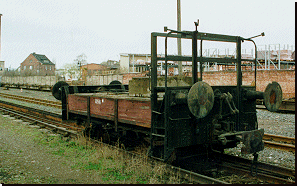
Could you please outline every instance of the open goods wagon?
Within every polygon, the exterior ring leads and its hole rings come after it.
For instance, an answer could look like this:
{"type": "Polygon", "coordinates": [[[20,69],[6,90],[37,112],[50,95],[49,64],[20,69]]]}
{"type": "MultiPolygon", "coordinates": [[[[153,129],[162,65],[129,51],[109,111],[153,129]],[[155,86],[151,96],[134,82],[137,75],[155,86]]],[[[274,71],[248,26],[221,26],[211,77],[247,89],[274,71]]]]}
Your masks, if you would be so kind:
{"type": "Polygon", "coordinates": [[[40,89],[47,89],[51,90],[51,89],[55,84],[56,83],[61,80],[61,79],[55,76],[2,76],[1,81],[1,86],[5,86],[12,87],[21,88],[40,89]]]}
{"type": "MultiPolygon", "coordinates": [[[[233,148],[243,141],[242,153],[249,153],[254,155],[256,161],[258,152],[264,149],[263,140],[264,130],[258,128],[256,108],[256,99],[263,99],[269,111],[278,111],[282,98],[282,90],[277,82],[270,83],[264,92],[256,91],[256,67],[255,71],[255,86],[243,86],[241,68],[241,42],[252,42],[256,50],[256,45],[252,39],[235,36],[197,32],[197,24],[196,31],[176,31],[172,30],[168,33],[160,33],[152,32],[151,37],[151,76],[138,84],[139,93],[130,94],[133,87],[131,80],[128,85],[123,85],[117,81],[113,81],[110,85],[94,86],[70,86],[64,82],[58,82],[53,89],[53,95],[58,99],[62,100],[62,116],[64,120],[75,120],[86,127],[86,134],[108,141],[113,138],[117,139],[127,146],[132,146],[146,141],[149,145],[148,155],[165,161],[178,161],[190,156],[198,156],[202,161],[210,154],[215,151],[223,152],[227,148],[233,148]],[[203,62],[235,63],[237,67],[237,84],[228,86],[211,86],[203,81],[203,62]],[[202,50],[204,41],[236,43],[237,51],[236,58],[231,59],[203,57],[202,50]],[[192,61],[192,78],[180,87],[171,82],[182,80],[177,76],[173,78],[168,77],[168,61],[192,61]],[[174,39],[178,38],[190,40],[192,44],[192,56],[167,55],[167,48],[168,38],[174,39]],[[159,38],[165,38],[165,57],[158,57],[157,52],[157,42],[159,38]],[[158,61],[165,61],[165,76],[161,77],[157,76],[158,61]],[[198,55],[198,42],[200,42],[200,55],[198,55]],[[149,92],[148,97],[144,96],[143,92],[149,92]]],[[[250,61],[256,66],[256,57],[250,61]]]]}

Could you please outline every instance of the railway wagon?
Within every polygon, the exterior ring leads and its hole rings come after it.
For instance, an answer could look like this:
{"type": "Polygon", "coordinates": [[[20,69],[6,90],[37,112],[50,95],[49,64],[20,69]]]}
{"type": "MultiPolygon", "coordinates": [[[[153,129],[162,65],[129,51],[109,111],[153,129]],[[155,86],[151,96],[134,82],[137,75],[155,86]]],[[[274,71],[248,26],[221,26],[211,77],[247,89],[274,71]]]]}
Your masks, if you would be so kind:
{"type": "MultiPolygon", "coordinates": [[[[117,139],[126,146],[131,146],[146,142],[149,144],[148,155],[166,162],[182,161],[187,157],[195,157],[203,163],[212,152],[218,151],[223,153],[224,149],[236,147],[239,142],[243,142],[242,153],[253,154],[255,162],[258,157],[257,153],[264,149],[263,139],[264,129],[258,129],[256,106],[256,99],[264,99],[265,106],[271,111],[278,111],[282,98],[282,90],[277,82],[270,83],[266,88],[265,92],[256,91],[256,67],[255,71],[255,84],[251,86],[242,85],[241,60],[241,45],[243,41],[253,43],[256,50],[256,45],[252,38],[199,32],[196,25],[196,31],[180,31],[170,30],[165,27],[165,33],[151,32],[151,75],[148,82],[144,80],[138,87],[140,91],[150,91],[149,98],[137,93],[131,94],[132,84],[124,85],[117,81],[103,86],[70,86],[64,82],[58,82],[53,89],[53,95],[58,99],[62,100],[62,120],[76,120],[78,124],[85,125],[86,134],[108,141],[113,138],[117,139]],[[203,62],[235,63],[237,67],[237,85],[211,86],[203,81],[203,62]],[[202,51],[204,41],[223,42],[234,43],[237,48],[236,58],[225,59],[221,58],[204,57],[201,52],[198,56],[198,40],[200,44],[200,51],[202,51]],[[189,84],[179,86],[169,83],[173,81],[168,75],[168,61],[192,61],[192,76],[189,84]],[[192,56],[167,55],[168,38],[173,39],[179,38],[189,40],[192,48],[192,56]],[[157,57],[157,44],[161,37],[165,40],[165,57],[157,57]],[[160,78],[157,73],[158,61],[164,61],[165,76],[160,78]]],[[[256,58],[249,60],[257,65],[256,58]]]]}
{"type": "MultiPolygon", "coordinates": [[[[18,88],[38,89],[39,90],[51,90],[54,85],[58,82],[60,81],[64,81],[65,79],[64,77],[50,76],[0,76],[0,86],[4,86],[18,88]]],[[[99,76],[87,76],[85,81],[79,81],[75,80],[71,81],[66,81],[71,85],[75,85],[79,84],[92,85],[97,84],[102,85],[106,85],[110,82],[115,80],[122,81],[123,81],[123,76],[121,75],[103,75],[99,76]]]]}
{"type": "Polygon", "coordinates": [[[51,89],[57,82],[62,80],[62,79],[55,76],[2,76],[1,81],[1,86],[6,86],[20,88],[43,89],[51,89]]]}

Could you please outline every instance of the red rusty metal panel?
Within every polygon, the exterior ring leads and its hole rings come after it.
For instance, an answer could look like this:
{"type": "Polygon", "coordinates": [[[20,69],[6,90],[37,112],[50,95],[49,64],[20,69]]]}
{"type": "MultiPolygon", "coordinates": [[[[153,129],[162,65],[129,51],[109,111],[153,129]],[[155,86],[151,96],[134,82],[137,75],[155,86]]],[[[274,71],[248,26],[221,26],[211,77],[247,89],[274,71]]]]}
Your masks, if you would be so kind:
{"type": "MultiPolygon", "coordinates": [[[[115,107],[115,99],[118,99],[118,122],[135,125],[143,127],[150,128],[151,126],[151,105],[149,99],[144,100],[140,98],[136,99],[134,98],[117,95],[117,96],[98,95],[92,94],[94,95],[90,95],[90,111],[91,117],[93,117],[110,120],[116,122],[115,119],[116,108],[115,107]]],[[[76,112],[76,113],[83,112],[87,112],[87,96],[77,95],[69,95],[68,97],[69,111],[76,112]]]]}
{"type": "Polygon", "coordinates": [[[118,100],[118,119],[120,122],[134,124],[138,126],[149,128],[151,127],[151,106],[150,101],[145,101],[129,100],[122,99],[118,100]]]}
{"type": "Polygon", "coordinates": [[[79,96],[73,94],[69,94],[71,95],[68,95],[68,109],[71,111],[78,111],[87,112],[87,97],[79,96]]]}
{"type": "Polygon", "coordinates": [[[92,116],[94,115],[99,117],[100,118],[101,118],[107,119],[114,120],[114,99],[105,98],[97,97],[91,97],[90,100],[90,112],[92,116]]]}

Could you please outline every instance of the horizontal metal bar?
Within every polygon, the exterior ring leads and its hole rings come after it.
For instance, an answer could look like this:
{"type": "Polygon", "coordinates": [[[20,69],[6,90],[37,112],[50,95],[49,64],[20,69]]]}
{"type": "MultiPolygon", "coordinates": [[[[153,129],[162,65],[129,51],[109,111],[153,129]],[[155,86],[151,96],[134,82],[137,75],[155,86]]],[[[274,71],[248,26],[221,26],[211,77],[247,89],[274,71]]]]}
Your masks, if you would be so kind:
{"type": "MultiPolygon", "coordinates": [[[[167,90],[179,90],[184,89],[188,90],[192,87],[190,86],[181,86],[177,87],[167,87],[167,90]]],[[[155,90],[158,92],[165,92],[165,87],[161,86],[163,87],[159,86],[161,87],[155,87],[155,90]]]]}
{"type": "MultiPolygon", "coordinates": [[[[197,39],[200,40],[216,41],[231,42],[237,42],[237,40],[239,36],[232,36],[228,35],[216,34],[208,33],[198,32],[197,39]]],[[[171,34],[166,33],[162,33],[154,32],[153,31],[152,36],[157,37],[166,37],[177,38],[192,39],[192,33],[194,32],[189,32],[185,31],[184,34],[175,34],[171,33],[171,34]]]]}
{"type": "MultiPolygon", "coordinates": [[[[198,55],[197,60],[199,62],[212,62],[229,63],[237,63],[237,59],[229,58],[219,58],[203,57],[199,57],[198,55]]],[[[187,61],[191,62],[192,61],[192,57],[182,56],[180,56],[168,55],[167,58],[168,61],[187,61]]],[[[157,61],[165,61],[165,57],[159,57],[158,56],[157,61]]],[[[246,61],[248,60],[243,60],[246,61]]]]}
{"type": "Polygon", "coordinates": [[[165,135],[158,134],[154,133],[152,133],[152,136],[155,136],[165,138],[165,135]]]}
{"type": "Polygon", "coordinates": [[[182,118],[173,118],[169,117],[169,120],[174,121],[186,120],[190,120],[191,118],[192,117],[182,118]]]}

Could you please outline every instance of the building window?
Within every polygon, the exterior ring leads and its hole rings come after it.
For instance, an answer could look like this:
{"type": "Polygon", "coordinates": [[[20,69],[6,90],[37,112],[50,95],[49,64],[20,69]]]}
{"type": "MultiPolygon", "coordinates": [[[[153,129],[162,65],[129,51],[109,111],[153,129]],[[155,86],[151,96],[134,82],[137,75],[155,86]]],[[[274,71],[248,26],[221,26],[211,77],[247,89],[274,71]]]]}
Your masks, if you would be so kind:
{"type": "Polygon", "coordinates": [[[24,70],[26,70],[26,66],[24,66],[24,70]]]}
{"type": "Polygon", "coordinates": [[[45,66],[45,70],[47,70],[47,66],[45,66]]]}
{"type": "Polygon", "coordinates": [[[30,66],[30,70],[34,69],[33,68],[33,66],[30,66]]]}
{"type": "Polygon", "coordinates": [[[31,63],[32,63],[32,60],[28,61],[31,63]]]}

